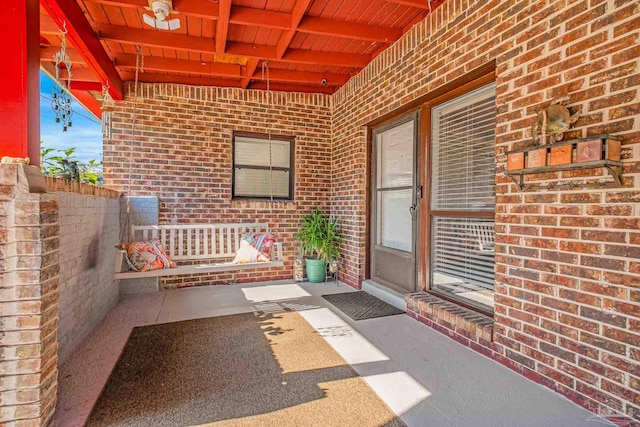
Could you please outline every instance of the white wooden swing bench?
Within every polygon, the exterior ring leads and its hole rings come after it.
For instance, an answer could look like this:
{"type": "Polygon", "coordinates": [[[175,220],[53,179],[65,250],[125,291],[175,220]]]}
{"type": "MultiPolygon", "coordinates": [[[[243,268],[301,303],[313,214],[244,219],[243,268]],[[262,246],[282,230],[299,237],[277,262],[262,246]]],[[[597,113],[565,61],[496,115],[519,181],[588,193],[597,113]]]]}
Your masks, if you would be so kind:
{"type": "Polygon", "coordinates": [[[158,238],[165,249],[170,259],[178,263],[178,267],[140,272],[126,269],[126,250],[118,250],[115,265],[115,279],[126,279],[169,276],[222,272],[261,268],[280,267],[284,265],[282,246],[280,242],[275,242],[271,257],[271,261],[235,264],[228,262],[198,264],[197,261],[210,261],[220,259],[229,259],[234,257],[239,246],[243,233],[256,233],[263,234],[269,232],[267,223],[230,223],[226,224],[203,224],[131,226],[130,241],[147,241],[154,238],[158,238]],[[180,265],[185,260],[188,264],[180,265]]]}

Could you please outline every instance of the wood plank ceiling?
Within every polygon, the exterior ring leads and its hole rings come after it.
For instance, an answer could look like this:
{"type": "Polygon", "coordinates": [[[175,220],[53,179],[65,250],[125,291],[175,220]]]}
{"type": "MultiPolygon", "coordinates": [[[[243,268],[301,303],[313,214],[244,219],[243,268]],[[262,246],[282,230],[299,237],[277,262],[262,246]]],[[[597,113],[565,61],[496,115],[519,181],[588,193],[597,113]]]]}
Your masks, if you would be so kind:
{"type": "MultiPolygon", "coordinates": [[[[136,49],[139,45],[144,55],[144,72],[138,76],[141,82],[162,82],[263,89],[266,85],[260,65],[268,59],[272,90],[320,93],[332,93],[444,0],[173,0],[174,13],[169,17],[180,19],[180,29],[173,31],[154,29],[143,23],[143,14],[151,15],[148,0],[41,0],[41,54],[43,69],[53,72],[52,56],[62,43],[58,25],[64,20],[56,10],[79,7],[95,36],[110,59],[122,81],[132,81],[135,75],[136,49]]],[[[94,61],[87,60],[86,47],[69,48],[74,67],[72,89],[98,91],[107,78],[105,73],[97,73],[94,61]]],[[[87,36],[77,35],[78,40],[87,36]]]]}

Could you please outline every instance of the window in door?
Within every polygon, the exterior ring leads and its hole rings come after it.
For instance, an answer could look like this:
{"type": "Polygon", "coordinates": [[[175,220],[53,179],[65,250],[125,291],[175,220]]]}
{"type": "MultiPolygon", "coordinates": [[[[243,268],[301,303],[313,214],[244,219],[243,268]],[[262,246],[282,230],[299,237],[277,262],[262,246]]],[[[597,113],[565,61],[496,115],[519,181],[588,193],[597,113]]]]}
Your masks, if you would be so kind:
{"type": "Polygon", "coordinates": [[[432,108],[431,113],[431,166],[430,219],[430,287],[432,291],[483,309],[493,309],[494,271],[495,157],[495,85],[491,84],[432,108]]]}

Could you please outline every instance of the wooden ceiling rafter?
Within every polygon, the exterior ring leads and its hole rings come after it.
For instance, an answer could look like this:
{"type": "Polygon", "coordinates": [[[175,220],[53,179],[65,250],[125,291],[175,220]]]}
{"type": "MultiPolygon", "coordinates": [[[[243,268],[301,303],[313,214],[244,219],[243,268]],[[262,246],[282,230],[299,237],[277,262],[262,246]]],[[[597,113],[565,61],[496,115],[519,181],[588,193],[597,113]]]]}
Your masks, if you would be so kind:
{"type": "MultiPolygon", "coordinates": [[[[203,86],[207,86],[240,87],[240,79],[226,78],[213,78],[197,76],[172,74],[148,73],[147,72],[139,74],[139,82],[146,83],[170,83],[203,86]]],[[[124,74],[125,80],[134,80],[134,71],[129,71],[124,74]]]]}
{"type": "MultiPolygon", "coordinates": [[[[80,14],[84,19],[76,33],[91,32],[87,46],[94,50],[98,44],[105,54],[97,54],[102,61],[107,59],[105,67],[122,81],[133,80],[136,58],[134,46],[142,46],[145,51],[145,73],[140,75],[140,82],[236,87],[246,89],[266,89],[267,83],[261,65],[268,60],[271,90],[318,93],[333,93],[381,52],[446,0],[372,0],[366,5],[335,0],[242,1],[238,0],[173,0],[174,17],[182,19],[183,27],[176,32],[154,30],[142,24],[140,13],[151,14],[148,0],[40,0],[43,13],[51,14],[56,7],[72,10],[74,21],[59,18],[60,13],[41,16],[41,65],[53,72],[53,54],[59,49],[60,39],[59,23],[65,22],[74,26],[80,14]]],[[[97,65],[85,57],[83,44],[80,49],[69,48],[69,53],[75,66],[71,91],[83,91],[98,98],[105,71],[91,73],[97,65]]]]}
{"type": "Polygon", "coordinates": [[[101,83],[97,82],[81,81],[72,81],[71,86],[71,91],[90,91],[102,93],[103,89],[101,83]]]}
{"type": "MultiPolygon", "coordinates": [[[[245,88],[253,80],[258,81],[262,80],[262,69],[258,66],[262,63],[255,58],[255,64],[249,63],[244,68],[237,64],[225,64],[221,63],[147,57],[145,61],[145,73],[150,72],[162,73],[167,72],[188,74],[200,76],[205,75],[215,77],[240,79],[245,88]]],[[[298,71],[275,68],[270,68],[269,72],[271,81],[280,82],[300,83],[320,86],[323,79],[327,81],[326,86],[342,86],[351,76],[347,74],[326,73],[298,71]]],[[[136,56],[129,54],[118,54],[115,62],[117,67],[128,70],[135,69],[136,56]]]]}
{"type": "MultiPolygon", "coordinates": [[[[173,0],[173,7],[176,12],[176,15],[182,15],[198,17],[208,19],[216,19],[219,14],[219,9],[218,2],[214,2],[207,0],[173,0]]],[[[139,9],[146,8],[149,6],[148,0],[84,0],[85,2],[125,8],[139,9]]]]}
{"type": "Polygon", "coordinates": [[[245,68],[244,74],[241,80],[241,87],[246,90],[253,77],[260,62],[259,58],[250,58],[245,68]]]}
{"type": "MultiPolygon", "coordinates": [[[[237,64],[214,62],[196,61],[177,59],[171,59],[155,57],[145,57],[144,67],[145,71],[156,71],[160,72],[165,71],[201,75],[205,74],[218,77],[241,77],[241,65],[237,64]]],[[[117,54],[114,58],[116,67],[131,69],[135,69],[136,65],[136,55],[128,54],[117,54]]]]}
{"type": "MultiPolygon", "coordinates": [[[[275,82],[276,83],[270,83],[270,89],[274,91],[295,92],[318,93],[331,94],[335,92],[335,87],[322,87],[298,84],[279,83],[275,82]]],[[[266,90],[266,82],[262,81],[253,82],[247,87],[250,89],[266,90]]]]}
{"type": "Polygon", "coordinates": [[[402,30],[380,26],[339,21],[332,19],[317,17],[307,17],[303,18],[297,30],[298,32],[303,33],[330,36],[334,36],[359,40],[389,43],[398,39],[402,34],[402,30]]]}
{"type": "Polygon", "coordinates": [[[250,26],[259,26],[265,28],[288,30],[291,26],[291,14],[283,12],[277,12],[273,11],[237,6],[232,6],[229,19],[231,24],[250,26]]]}
{"type": "Polygon", "coordinates": [[[123,82],[111,60],[76,0],[40,0],[40,4],[60,29],[66,27],[67,31],[67,38],[72,46],[74,46],[83,57],[85,62],[102,82],[109,84],[109,92],[113,99],[119,100],[123,99],[123,82]]]}
{"type": "Polygon", "coordinates": [[[430,6],[429,4],[432,0],[383,0],[387,2],[405,6],[407,6],[422,9],[426,9],[428,10],[431,6],[433,9],[433,5],[430,6]]]}
{"type": "Polygon", "coordinates": [[[297,0],[291,14],[291,22],[290,29],[283,32],[276,46],[276,59],[282,59],[292,40],[302,19],[306,13],[313,0],[297,0]]]}
{"type": "MultiPolygon", "coordinates": [[[[110,41],[127,44],[186,51],[200,53],[217,54],[215,44],[212,39],[178,34],[155,32],[146,30],[106,24],[97,24],[96,29],[101,40],[110,41]]],[[[365,55],[294,49],[289,49],[284,56],[278,56],[278,47],[235,42],[227,42],[225,52],[226,54],[244,57],[271,60],[285,60],[296,63],[361,68],[367,65],[371,59],[369,55],[365,55]]],[[[311,0],[302,0],[306,2],[311,0]]]]}
{"type": "MultiPolygon", "coordinates": [[[[340,37],[349,39],[382,42],[389,44],[401,36],[406,29],[395,28],[350,22],[335,19],[307,16],[302,15],[297,27],[296,20],[298,11],[294,9],[292,13],[278,12],[231,5],[231,0],[219,0],[215,7],[209,7],[205,10],[200,10],[197,3],[178,3],[190,6],[187,12],[180,12],[188,16],[194,16],[218,21],[216,31],[216,46],[220,54],[224,52],[222,44],[226,39],[229,24],[285,30],[287,34],[282,35],[291,37],[297,32],[305,34],[313,34],[340,37]]],[[[128,3],[123,0],[85,0],[94,3],[141,9],[140,2],[128,3]]],[[[428,10],[424,10],[419,16],[421,19],[428,14],[428,10]]],[[[434,0],[434,3],[442,3],[443,0],[434,0]]],[[[301,0],[310,4],[311,0],[301,0]]],[[[413,22],[408,26],[412,26],[413,22]]]]}
{"type": "MultiPolygon", "coordinates": [[[[351,76],[347,74],[324,73],[304,71],[296,71],[270,68],[269,72],[270,81],[275,82],[282,82],[301,83],[322,86],[322,79],[326,80],[325,86],[332,87],[339,87],[348,81],[351,76]]],[[[254,80],[261,79],[261,73],[259,69],[254,76],[254,80]]]]}
{"type": "Polygon", "coordinates": [[[99,120],[103,119],[102,118],[102,109],[100,101],[93,96],[88,90],[82,89],[78,89],[72,88],[70,92],[73,97],[90,112],[99,120]]]}
{"type": "Polygon", "coordinates": [[[219,13],[216,28],[215,44],[217,53],[221,54],[225,53],[225,49],[227,41],[227,37],[229,26],[230,13],[231,9],[231,4],[232,0],[218,0],[219,13]]]}

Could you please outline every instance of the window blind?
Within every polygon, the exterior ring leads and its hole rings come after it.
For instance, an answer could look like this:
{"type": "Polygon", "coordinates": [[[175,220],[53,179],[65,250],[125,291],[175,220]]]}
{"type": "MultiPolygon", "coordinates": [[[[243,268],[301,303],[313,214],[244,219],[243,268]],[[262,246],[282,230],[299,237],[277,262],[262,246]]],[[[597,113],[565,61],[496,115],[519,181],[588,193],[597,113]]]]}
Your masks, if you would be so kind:
{"type": "Polygon", "coordinates": [[[269,140],[268,138],[236,135],[234,141],[234,168],[233,177],[234,181],[233,192],[234,197],[244,197],[267,198],[272,197],[282,199],[290,199],[292,174],[291,155],[292,142],[290,140],[276,139],[269,140]]]}
{"type": "Polygon", "coordinates": [[[443,290],[459,289],[470,291],[478,288],[492,290],[494,285],[494,251],[493,247],[494,233],[494,221],[485,219],[472,218],[435,217],[432,220],[432,240],[433,254],[432,258],[433,284],[443,290]]]}
{"type": "Polygon", "coordinates": [[[437,107],[432,110],[432,185],[431,204],[433,210],[458,211],[493,211],[495,206],[495,85],[490,85],[437,107]]]}
{"type": "Polygon", "coordinates": [[[489,85],[455,99],[432,109],[432,136],[431,235],[431,288],[464,299],[491,306],[493,302],[492,292],[494,287],[494,219],[478,216],[484,212],[495,212],[495,85],[489,85]],[[447,212],[460,212],[457,216],[447,215],[447,212]]]}
{"type": "MultiPolygon", "coordinates": [[[[269,167],[269,139],[239,136],[235,137],[235,165],[244,165],[269,167]]],[[[277,140],[271,139],[271,163],[272,167],[290,168],[290,140],[277,140]]]]}
{"type": "Polygon", "coordinates": [[[235,181],[235,195],[243,197],[270,197],[272,187],[274,198],[289,198],[289,180],[290,172],[286,171],[271,171],[272,179],[270,185],[269,174],[269,170],[263,170],[244,168],[236,168],[234,177],[235,181]]]}

